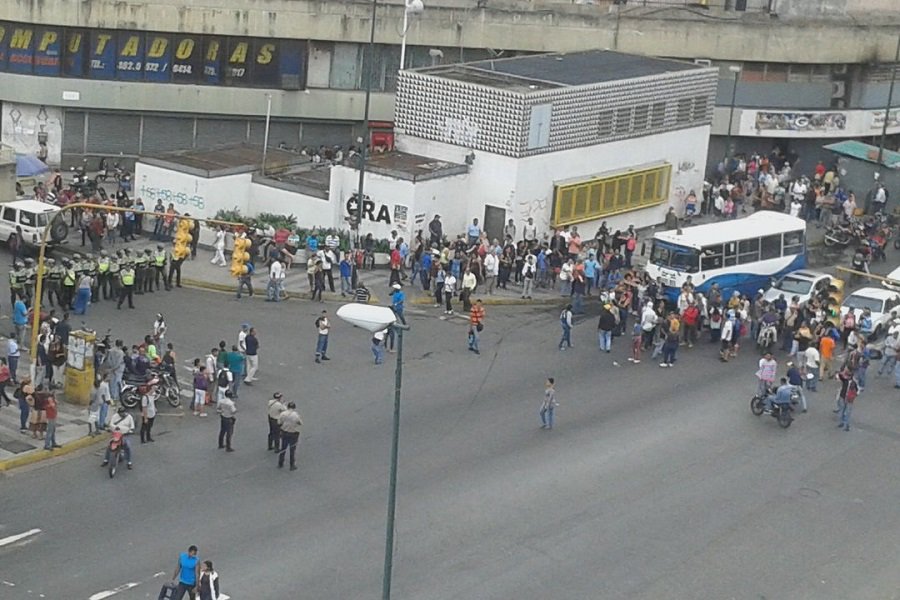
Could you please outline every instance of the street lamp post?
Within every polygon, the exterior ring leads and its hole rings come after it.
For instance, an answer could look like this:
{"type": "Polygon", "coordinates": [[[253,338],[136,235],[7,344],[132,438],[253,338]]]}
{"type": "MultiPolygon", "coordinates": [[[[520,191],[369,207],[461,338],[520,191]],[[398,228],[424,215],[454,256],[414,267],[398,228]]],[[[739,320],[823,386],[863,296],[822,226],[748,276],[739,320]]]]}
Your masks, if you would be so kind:
{"type": "Polygon", "coordinates": [[[884,149],[889,121],[890,121],[890,112],[892,107],[894,91],[896,80],[896,76],[900,61],[900,36],[898,36],[897,44],[894,61],[892,65],[890,84],[880,140],[877,161],[879,173],[882,167],[884,149]]]}
{"type": "Polygon", "coordinates": [[[266,173],[267,151],[269,138],[272,100],[272,93],[266,93],[267,105],[265,123],[264,138],[261,169],[261,175],[264,177],[266,173]]]}
{"type": "Polygon", "coordinates": [[[731,65],[728,70],[733,74],[734,78],[733,86],[730,105],[727,130],[726,147],[726,157],[730,159],[732,156],[731,140],[732,134],[732,125],[736,99],[736,93],[740,74],[742,69],[737,65],[731,65]]]}
{"type": "Polygon", "coordinates": [[[338,317],[347,322],[373,333],[389,328],[396,332],[397,340],[397,356],[395,374],[392,439],[389,484],[383,579],[383,600],[390,600],[392,576],[396,495],[398,460],[403,353],[403,333],[410,327],[398,321],[393,309],[383,306],[355,304],[342,305],[336,312],[338,317]]]}
{"type": "Polygon", "coordinates": [[[422,0],[405,0],[405,4],[403,20],[403,24],[401,40],[401,48],[400,65],[399,70],[403,70],[405,66],[406,44],[408,28],[409,28],[409,16],[412,14],[421,14],[424,10],[424,5],[422,0]]]}
{"type": "Polygon", "coordinates": [[[361,247],[361,234],[365,176],[368,144],[370,140],[369,121],[372,84],[372,75],[374,58],[377,8],[377,0],[372,0],[370,36],[366,51],[366,57],[364,61],[365,71],[365,92],[363,121],[364,135],[360,144],[359,159],[359,170],[357,196],[356,225],[357,248],[361,247]]]}

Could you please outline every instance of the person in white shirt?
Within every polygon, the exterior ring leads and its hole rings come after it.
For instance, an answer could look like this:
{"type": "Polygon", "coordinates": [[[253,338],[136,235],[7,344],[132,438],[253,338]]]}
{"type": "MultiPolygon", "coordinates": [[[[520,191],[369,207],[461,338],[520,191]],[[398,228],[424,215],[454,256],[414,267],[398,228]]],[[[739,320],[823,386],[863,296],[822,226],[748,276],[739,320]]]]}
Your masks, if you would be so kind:
{"type": "Polygon", "coordinates": [[[893,371],[898,361],[898,350],[900,350],[900,333],[894,328],[885,339],[883,349],[883,360],[876,376],[880,377],[886,371],[893,371]]]}
{"type": "MultiPolygon", "coordinates": [[[[135,426],[134,419],[128,412],[124,406],[120,406],[116,414],[111,420],[109,424],[110,431],[124,434],[122,440],[127,466],[130,470],[133,465],[131,448],[129,434],[133,433],[135,426]]],[[[105,454],[105,458],[102,465],[105,466],[109,464],[110,456],[110,451],[108,445],[105,454]]]]}
{"type": "Polygon", "coordinates": [[[561,295],[568,296],[571,292],[571,283],[573,278],[574,268],[574,263],[571,259],[568,260],[562,265],[559,276],[559,280],[561,285],[561,295]]]}
{"type": "Polygon", "coordinates": [[[224,254],[226,233],[224,227],[220,226],[216,231],[216,238],[214,244],[215,254],[213,258],[210,262],[213,264],[224,267],[227,263],[224,254]]]}
{"type": "Polygon", "coordinates": [[[285,277],[285,272],[284,267],[278,259],[273,260],[269,270],[269,280],[267,286],[267,301],[280,302],[283,291],[283,285],[285,277]]]}
{"type": "Polygon", "coordinates": [[[323,310],[320,317],[315,322],[318,334],[316,348],[316,354],[315,363],[331,360],[327,355],[328,338],[330,330],[330,323],[327,316],[327,310],[323,310]]]}
{"type": "Polygon", "coordinates": [[[805,352],[806,388],[811,391],[816,391],[816,387],[818,379],[821,356],[819,351],[814,344],[810,344],[805,352]]]}
{"type": "Polygon", "coordinates": [[[654,310],[652,300],[645,303],[641,316],[642,345],[645,350],[650,348],[653,344],[653,339],[655,330],[658,320],[658,316],[654,310]]]}
{"type": "Polygon", "coordinates": [[[682,314],[685,310],[694,300],[694,296],[689,289],[683,289],[679,295],[677,302],[677,306],[679,314],[682,314]]]}
{"type": "Polygon", "coordinates": [[[499,272],[499,261],[494,252],[488,252],[485,257],[484,261],[485,279],[485,286],[488,295],[492,295],[496,279],[499,272]]]}
{"type": "Polygon", "coordinates": [[[527,245],[531,246],[531,244],[537,240],[537,229],[535,225],[532,217],[529,217],[526,223],[523,228],[523,239],[527,245]]]}
{"type": "Polygon", "coordinates": [[[445,277],[443,290],[445,302],[446,303],[445,314],[449,315],[453,315],[452,304],[452,300],[456,291],[457,279],[452,274],[452,272],[448,272],[445,277]]]}
{"type": "Polygon", "coordinates": [[[162,314],[158,313],[153,325],[153,337],[157,348],[163,348],[163,342],[167,329],[166,323],[162,314]]]}

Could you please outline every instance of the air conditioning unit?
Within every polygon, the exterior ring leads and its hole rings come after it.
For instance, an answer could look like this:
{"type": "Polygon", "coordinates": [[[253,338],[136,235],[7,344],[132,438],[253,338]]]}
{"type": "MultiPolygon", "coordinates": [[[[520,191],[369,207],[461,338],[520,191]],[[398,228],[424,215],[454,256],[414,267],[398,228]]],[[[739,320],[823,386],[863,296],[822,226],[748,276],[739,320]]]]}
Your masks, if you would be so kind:
{"type": "Polygon", "coordinates": [[[845,98],[846,94],[846,81],[832,81],[832,99],[841,99],[845,98]]]}
{"type": "Polygon", "coordinates": [[[709,59],[694,59],[694,64],[697,65],[705,67],[711,67],[712,65],[711,60],[709,59]]]}

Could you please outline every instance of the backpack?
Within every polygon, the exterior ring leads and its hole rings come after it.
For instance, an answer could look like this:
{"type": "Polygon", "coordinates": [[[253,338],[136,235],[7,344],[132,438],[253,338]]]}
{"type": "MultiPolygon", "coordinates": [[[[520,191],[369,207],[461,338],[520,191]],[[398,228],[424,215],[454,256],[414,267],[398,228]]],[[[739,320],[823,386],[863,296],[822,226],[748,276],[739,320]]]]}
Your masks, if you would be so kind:
{"type": "Polygon", "coordinates": [[[230,383],[229,378],[229,371],[225,368],[221,368],[217,376],[217,383],[219,387],[228,387],[229,383],[230,383]]]}

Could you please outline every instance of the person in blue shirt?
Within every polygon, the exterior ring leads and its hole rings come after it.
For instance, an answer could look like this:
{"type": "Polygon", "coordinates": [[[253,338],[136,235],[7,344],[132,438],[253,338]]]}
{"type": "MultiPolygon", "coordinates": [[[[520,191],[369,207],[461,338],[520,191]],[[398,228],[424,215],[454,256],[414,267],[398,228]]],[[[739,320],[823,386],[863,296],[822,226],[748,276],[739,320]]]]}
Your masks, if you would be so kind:
{"type": "Polygon", "coordinates": [[[458,251],[451,261],[450,267],[450,271],[454,278],[459,279],[461,272],[461,256],[458,251]]]}
{"type": "Polygon", "coordinates": [[[780,380],[780,385],[777,389],[774,395],[767,396],[766,401],[766,411],[771,413],[774,404],[778,404],[782,406],[782,408],[789,407],[791,402],[791,395],[793,391],[793,386],[789,384],[786,378],[782,377],[780,380]]]}
{"type": "Polygon", "coordinates": [[[433,261],[432,252],[426,250],[422,253],[421,262],[421,267],[419,273],[422,286],[424,291],[428,292],[430,290],[431,272],[433,261]]]}
{"type": "Polygon", "coordinates": [[[789,384],[794,387],[799,394],[802,412],[807,412],[807,401],[803,391],[804,385],[804,378],[798,367],[792,362],[787,362],[788,370],[786,375],[789,384]]]}
{"type": "Polygon", "coordinates": [[[351,284],[352,272],[351,256],[349,252],[347,252],[339,264],[339,268],[341,280],[341,296],[345,296],[354,292],[351,284]]]}
{"type": "Polygon", "coordinates": [[[314,233],[310,233],[306,239],[306,246],[308,253],[314,253],[318,251],[318,241],[317,237],[314,233]]]}
{"type": "Polygon", "coordinates": [[[179,556],[175,571],[172,577],[173,582],[177,582],[175,593],[173,597],[176,600],[182,600],[186,592],[191,599],[196,598],[196,590],[199,577],[199,559],[197,546],[191,545],[186,552],[182,552],[179,556]]]}
{"type": "Polygon", "coordinates": [[[589,297],[592,287],[598,287],[597,275],[598,275],[600,265],[596,259],[594,251],[591,249],[587,260],[583,263],[585,279],[586,279],[586,295],[589,297]]]}
{"type": "Polygon", "coordinates": [[[27,324],[28,316],[28,311],[21,295],[17,295],[13,310],[13,321],[15,328],[16,337],[17,341],[22,341],[25,328],[27,324]]]}
{"type": "Polygon", "coordinates": [[[392,285],[391,300],[391,308],[401,322],[405,324],[404,312],[405,300],[405,294],[400,283],[396,283],[392,285]]]}
{"type": "Polygon", "coordinates": [[[478,219],[474,218],[472,223],[467,228],[467,235],[469,247],[477,243],[480,237],[481,233],[481,229],[478,224],[478,219]]]}

